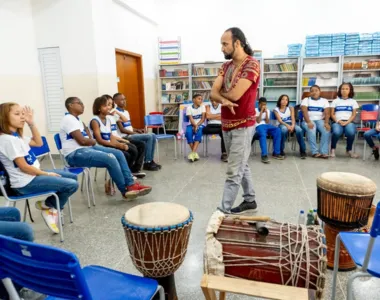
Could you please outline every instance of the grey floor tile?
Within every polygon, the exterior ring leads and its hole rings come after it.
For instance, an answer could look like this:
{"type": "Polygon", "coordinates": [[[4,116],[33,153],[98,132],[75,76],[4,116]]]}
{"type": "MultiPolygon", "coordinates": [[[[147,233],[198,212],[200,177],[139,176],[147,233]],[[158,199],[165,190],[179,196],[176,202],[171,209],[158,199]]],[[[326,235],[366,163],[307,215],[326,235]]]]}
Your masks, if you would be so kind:
{"type": "MultiPolygon", "coordinates": [[[[97,180],[94,184],[97,205],[87,209],[87,200],[84,193],[78,192],[72,197],[74,223],[69,223],[68,212],[65,208],[65,243],[60,243],[58,235],[51,235],[37,210],[32,206],[32,212],[35,219],[34,227],[36,242],[56,246],[74,252],[80,260],[82,265],[97,264],[138,275],[140,274],[132,263],[120,219],[127,210],[139,204],[160,201],[180,203],[194,212],[194,220],[186,256],[184,262],[175,274],[179,299],[192,300],[204,299],[200,287],[200,282],[203,271],[203,252],[205,240],[205,230],[210,217],[220,203],[222,196],[227,164],[220,161],[219,141],[215,140],[209,143],[209,155],[194,163],[189,163],[178,151],[178,160],[173,159],[174,152],[171,141],[160,141],[160,162],[164,168],[158,172],[147,172],[147,177],[141,181],[154,187],[152,193],[135,201],[125,202],[118,193],[113,197],[104,196],[104,170],[98,170],[97,180]]],[[[249,163],[252,173],[260,215],[267,215],[280,222],[297,222],[299,209],[308,210],[317,206],[317,194],[316,179],[322,172],[335,171],[353,172],[369,177],[380,187],[380,173],[379,162],[370,159],[364,162],[360,159],[350,159],[344,156],[344,145],[342,141],[338,146],[338,158],[326,160],[309,158],[300,160],[297,153],[293,154],[288,150],[286,159],[282,161],[271,159],[271,163],[267,165],[261,163],[259,154],[250,158],[249,163]]],[[[338,300],[345,299],[344,291],[348,273],[339,273],[338,300]]],[[[330,299],[331,291],[331,271],[327,271],[326,278],[325,299],[330,299]]],[[[227,299],[254,299],[236,295],[228,295],[227,299]]],[[[240,190],[235,205],[242,201],[242,191],[240,190]]],[[[380,189],[373,201],[377,203],[380,198],[380,189]]],[[[51,166],[46,160],[41,165],[51,166]]],[[[22,210],[23,204],[17,206],[22,210]]],[[[361,149],[362,143],[356,148],[361,149]]],[[[4,203],[0,198],[0,204],[4,203]]]]}

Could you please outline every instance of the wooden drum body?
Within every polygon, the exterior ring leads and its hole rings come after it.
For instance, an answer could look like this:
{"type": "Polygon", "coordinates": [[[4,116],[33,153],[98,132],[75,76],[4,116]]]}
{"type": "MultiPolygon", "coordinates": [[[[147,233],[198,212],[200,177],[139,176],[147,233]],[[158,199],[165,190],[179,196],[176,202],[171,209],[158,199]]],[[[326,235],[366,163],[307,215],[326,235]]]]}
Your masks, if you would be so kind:
{"type": "Polygon", "coordinates": [[[268,236],[264,237],[259,234],[254,224],[227,218],[219,212],[215,212],[211,219],[207,230],[206,247],[204,261],[205,273],[213,275],[235,277],[264,282],[278,284],[301,287],[316,290],[317,299],[321,298],[325,282],[326,260],[326,248],[323,242],[324,236],[319,226],[301,226],[284,223],[267,222],[266,227],[269,231],[268,236]],[[220,215],[215,218],[216,213],[220,215]]]}
{"type": "Polygon", "coordinates": [[[172,203],[156,202],[136,206],[127,211],[122,221],[129,250],[132,261],[136,268],[145,276],[156,278],[161,277],[165,277],[175,272],[183,262],[186,254],[193,218],[192,213],[186,208],[178,204],[172,203]]]}
{"type": "Polygon", "coordinates": [[[373,199],[376,192],[376,186],[373,181],[363,176],[351,173],[335,172],[328,172],[323,174],[317,179],[318,197],[318,215],[323,222],[338,228],[359,228],[364,226],[368,223],[368,218],[373,199]]]}

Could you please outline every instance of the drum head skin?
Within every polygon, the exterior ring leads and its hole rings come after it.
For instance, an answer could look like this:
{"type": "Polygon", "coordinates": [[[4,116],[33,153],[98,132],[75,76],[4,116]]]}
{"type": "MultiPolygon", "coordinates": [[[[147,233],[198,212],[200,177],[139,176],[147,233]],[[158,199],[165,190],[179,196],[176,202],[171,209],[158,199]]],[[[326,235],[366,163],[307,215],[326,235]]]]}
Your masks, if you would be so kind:
{"type": "Polygon", "coordinates": [[[154,202],[135,206],[129,210],[125,214],[125,220],[130,224],[142,227],[151,228],[160,227],[164,227],[173,226],[184,222],[189,219],[190,215],[190,211],[185,207],[181,205],[175,203],[161,202],[154,202]]]}
{"type": "Polygon", "coordinates": [[[376,192],[376,184],[370,179],[366,177],[356,174],[352,173],[338,172],[327,172],[320,175],[317,179],[317,185],[325,190],[346,195],[361,196],[374,195],[376,192]]]}

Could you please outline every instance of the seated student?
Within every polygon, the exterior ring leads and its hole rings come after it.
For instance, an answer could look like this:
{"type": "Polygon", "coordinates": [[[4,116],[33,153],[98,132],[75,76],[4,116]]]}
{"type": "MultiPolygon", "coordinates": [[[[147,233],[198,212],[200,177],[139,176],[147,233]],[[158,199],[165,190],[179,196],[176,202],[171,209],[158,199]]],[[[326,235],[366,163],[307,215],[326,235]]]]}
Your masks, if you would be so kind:
{"type": "Polygon", "coordinates": [[[228,159],[228,158],[225,146],[224,141],[221,123],[221,109],[222,105],[212,100],[211,101],[211,105],[204,106],[206,107],[206,117],[208,121],[206,126],[203,129],[203,134],[217,134],[220,136],[221,140],[221,160],[227,163],[228,159]]]}
{"type": "Polygon", "coordinates": [[[300,153],[301,159],[305,159],[307,155],[306,154],[306,149],[303,130],[295,123],[295,116],[294,107],[289,107],[289,97],[286,95],[281,95],[277,102],[276,108],[274,109],[274,113],[277,120],[277,124],[281,130],[281,155],[285,156],[284,150],[285,148],[285,143],[288,137],[288,133],[296,132],[295,133],[300,149],[300,153]]]}
{"type": "Polygon", "coordinates": [[[308,139],[313,158],[319,158],[328,159],[328,147],[330,131],[329,118],[329,104],[327,100],[323,98],[320,98],[320,87],[317,85],[313,85],[310,89],[310,97],[304,99],[301,103],[301,109],[303,114],[304,120],[301,126],[303,130],[307,132],[308,139]],[[320,144],[320,148],[318,152],[316,139],[317,130],[321,133],[320,144]]]}
{"type": "Polygon", "coordinates": [[[261,151],[261,161],[264,163],[268,163],[270,162],[268,158],[267,149],[267,134],[271,135],[273,139],[273,146],[274,150],[273,154],[273,158],[280,160],[284,160],[284,156],[280,154],[281,136],[281,132],[279,128],[270,124],[269,123],[270,112],[267,108],[267,101],[265,97],[261,97],[259,100],[259,108],[256,108],[256,122],[255,133],[252,140],[252,144],[255,140],[259,140],[261,151]]]}
{"type": "Polygon", "coordinates": [[[134,129],[132,126],[129,113],[128,111],[124,109],[126,104],[126,99],[124,95],[120,93],[116,93],[113,97],[113,99],[117,107],[116,109],[123,114],[128,121],[123,121],[120,119],[116,120],[121,137],[130,141],[140,141],[145,143],[145,161],[143,167],[144,170],[153,171],[158,171],[162,166],[154,162],[154,157],[156,141],[156,137],[154,133],[145,133],[145,129],[134,129]]]}
{"type": "Polygon", "coordinates": [[[124,154],[127,160],[129,166],[133,175],[138,178],[144,178],[147,174],[141,171],[143,164],[145,152],[145,143],[140,141],[131,141],[122,139],[118,132],[117,128],[116,119],[115,115],[117,115],[117,119],[121,118],[120,119],[125,122],[127,121],[123,114],[117,110],[112,97],[109,95],[102,95],[107,98],[107,104],[109,111],[107,117],[110,121],[111,125],[111,130],[112,134],[118,142],[123,143],[128,145],[128,149],[124,154]]]}
{"type": "Polygon", "coordinates": [[[30,147],[39,147],[43,145],[42,139],[38,130],[34,123],[33,111],[28,107],[23,108],[16,103],[7,102],[0,105],[0,160],[9,175],[11,186],[18,194],[23,195],[54,190],[59,198],[60,208],[56,207],[55,196],[50,196],[44,201],[37,201],[35,205],[37,209],[41,210],[42,217],[50,230],[55,233],[59,233],[59,229],[57,225],[58,219],[57,208],[62,210],[71,195],[75,193],[78,188],[77,175],[59,170],[45,171],[41,170],[39,162],[30,147]],[[23,129],[26,122],[31,131],[32,138],[23,136],[23,129]]]}
{"type": "Polygon", "coordinates": [[[191,152],[188,156],[189,161],[193,162],[199,160],[199,156],[197,152],[198,147],[202,139],[203,130],[206,113],[205,107],[202,103],[202,96],[199,94],[194,94],[192,101],[193,101],[193,104],[187,107],[186,111],[186,115],[189,119],[188,124],[186,128],[185,135],[189,146],[191,150],[191,152]]]}
{"type": "Polygon", "coordinates": [[[377,145],[376,147],[373,141],[372,138],[375,137],[379,140],[380,140],[380,122],[377,122],[376,127],[364,133],[364,137],[367,143],[373,150],[372,152],[374,156],[375,160],[379,160],[379,149],[377,145]]]}
{"type": "Polygon", "coordinates": [[[87,128],[85,129],[83,122],[79,121],[79,117],[84,111],[84,106],[80,99],[76,97],[68,97],[65,102],[66,108],[70,114],[65,115],[60,126],[60,137],[62,144],[62,152],[70,166],[77,167],[93,167],[106,168],[117,187],[125,199],[129,200],[148,193],[152,187],[142,185],[134,180],[131,173],[125,158],[122,152],[113,148],[96,145],[96,141],[91,136],[91,134],[87,128]]]}
{"type": "Polygon", "coordinates": [[[352,152],[352,149],[356,133],[356,125],[352,122],[355,118],[357,110],[359,107],[357,102],[353,99],[354,95],[354,89],[351,83],[344,83],[339,86],[338,92],[338,98],[333,101],[331,105],[331,119],[333,120],[332,129],[331,153],[331,157],[335,157],[335,151],[337,143],[339,139],[342,136],[343,132],[347,139],[346,152],[348,157],[354,158],[358,158],[357,154],[352,152]]]}

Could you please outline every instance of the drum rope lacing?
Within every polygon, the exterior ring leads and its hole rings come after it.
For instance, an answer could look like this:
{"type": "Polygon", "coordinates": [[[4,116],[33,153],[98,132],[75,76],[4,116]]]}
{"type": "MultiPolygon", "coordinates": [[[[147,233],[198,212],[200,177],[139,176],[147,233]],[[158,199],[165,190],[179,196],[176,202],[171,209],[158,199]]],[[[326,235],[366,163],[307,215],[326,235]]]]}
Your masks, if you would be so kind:
{"type": "MultiPolygon", "coordinates": [[[[279,256],[263,257],[243,256],[223,251],[224,261],[225,267],[248,266],[265,266],[269,265],[279,269],[283,285],[288,285],[297,286],[300,279],[305,280],[305,288],[311,288],[316,290],[320,294],[322,293],[325,281],[324,271],[326,267],[326,262],[325,255],[326,247],[322,241],[323,235],[320,231],[319,227],[313,227],[302,225],[294,225],[287,223],[280,223],[280,231],[271,230],[271,223],[267,224],[270,234],[267,238],[271,236],[278,236],[279,244],[275,243],[254,241],[253,242],[221,238],[217,239],[223,244],[238,245],[266,249],[270,248],[279,250],[279,256]],[[284,276],[285,272],[290,275],[286,282],[284,276]],[[313,241],[316,246],[311,248],[309,244],[313,241]],[[311,277],[317,278],[316,283],[312,282],[311,277]],[[311,258],[309,254],[314,254],[316,258],[311,258]],[[309,234],[310,228],[313,234],[309,234]]],[[[218,230],[224,229],[237,232],[252,233],[252,228],[241,228],[222,224],[218,230]]]]}

